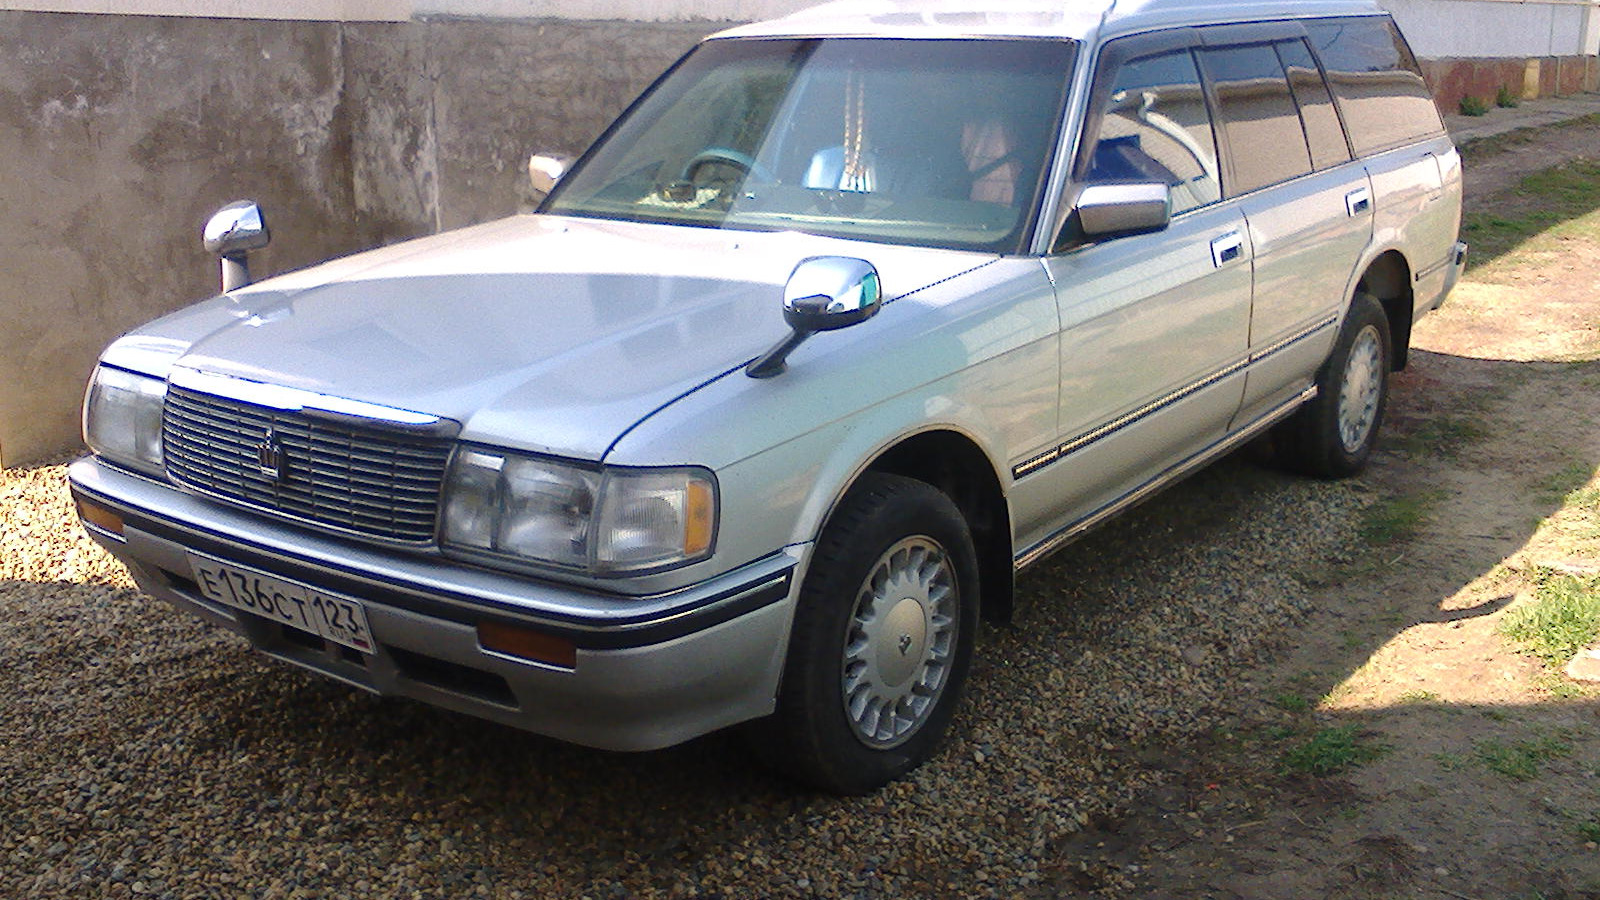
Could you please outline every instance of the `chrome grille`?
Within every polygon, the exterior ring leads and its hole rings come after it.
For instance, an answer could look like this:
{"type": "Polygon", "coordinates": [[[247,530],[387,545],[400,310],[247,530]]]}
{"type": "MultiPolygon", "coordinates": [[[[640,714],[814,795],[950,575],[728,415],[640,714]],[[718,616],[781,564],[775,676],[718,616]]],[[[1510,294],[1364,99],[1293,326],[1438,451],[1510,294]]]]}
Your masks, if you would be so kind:
{"type": "Polygon", "coordinates": [[[452,444],[450,440],[352,424],[240,402],[171,385],[167,395],[163,423],[164,453],[168,474],[177,483],[209,495],[330,528],[391,541],[421,544],[433,541],[438,500],[452,444]],[[270,463],[279,464],[275,478],[270,463]]]}

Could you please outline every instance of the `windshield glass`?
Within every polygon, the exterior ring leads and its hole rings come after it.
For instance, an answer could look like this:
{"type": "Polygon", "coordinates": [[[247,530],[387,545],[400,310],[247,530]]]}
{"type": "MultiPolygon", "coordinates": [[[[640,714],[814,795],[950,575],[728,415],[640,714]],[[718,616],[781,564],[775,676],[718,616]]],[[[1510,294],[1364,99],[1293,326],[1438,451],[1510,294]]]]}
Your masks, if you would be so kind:
{"type": "Polygon", "coordinates": [[[898,243],[1015,253],[1032,219],[1063,102],[1074,45],[1062,41],[813,39],[809,40],[716,40],[699,47],[652,90],[560,184],[543,208],[552,213],[734,229],[787,230],[898,243]]]}

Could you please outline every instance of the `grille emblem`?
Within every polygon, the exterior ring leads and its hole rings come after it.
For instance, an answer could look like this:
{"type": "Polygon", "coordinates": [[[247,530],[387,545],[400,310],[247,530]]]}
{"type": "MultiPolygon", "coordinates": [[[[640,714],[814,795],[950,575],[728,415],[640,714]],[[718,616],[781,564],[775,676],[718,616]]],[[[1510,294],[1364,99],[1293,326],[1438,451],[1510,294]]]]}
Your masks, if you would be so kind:
{"type": "Polygon", "coordinates": [[[270,428],[266,431],[263,441],[255,447],[257,467],[260,473],[275,482],[284,481],[286,457],[283,446],[277,439],[275,434],[270,428]]]}

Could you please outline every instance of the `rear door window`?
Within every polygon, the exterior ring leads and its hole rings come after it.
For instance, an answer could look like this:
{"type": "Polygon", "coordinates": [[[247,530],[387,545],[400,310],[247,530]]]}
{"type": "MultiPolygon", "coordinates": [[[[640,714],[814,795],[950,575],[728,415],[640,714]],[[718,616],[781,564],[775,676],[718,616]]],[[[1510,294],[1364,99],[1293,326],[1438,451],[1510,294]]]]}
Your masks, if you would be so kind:
{"type": "Polygon", "coordinates": [[[1310,21],[1305,24],[1313,47],[1323,64],[1356,154],[1369,155],[1442,133],[1443,124],[1412,53],[1390,19],[1381,15],[1310,21]]]}
{"type": "Polygon", "coordinates": [[[1236,195],[1304,175],[1313,169],[1298,109],[1282,65],[1271,44],[1264,44],[1204,49],[1199,54],[1218,101],[1218,114],[1228,147],[1229,195],[1236,195]]]}
{"type": "Polygon", "coordinates": [[[1319,170],[1347,162],[1351,157],[1347,141],[1322,74],[1304,41],[1295,39],[1274,45],[1286,70],[1301,115],[1314,169],[1319,170]]]}

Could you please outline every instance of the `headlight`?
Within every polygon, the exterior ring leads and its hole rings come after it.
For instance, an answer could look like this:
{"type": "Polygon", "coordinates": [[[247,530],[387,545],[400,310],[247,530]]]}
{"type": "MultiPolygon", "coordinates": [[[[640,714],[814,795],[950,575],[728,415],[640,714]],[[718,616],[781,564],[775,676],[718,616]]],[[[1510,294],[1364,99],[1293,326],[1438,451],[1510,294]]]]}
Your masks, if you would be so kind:
{"type": "Polygon", "coordinates": [[[84,441],[94,453],[120,463],[154,474],[161,474],[164,468],[161,437],[163,405],[166,391],[165,381],[102,365],[94,371],[85,399],[83,421],[84,441]]]}
{"type": "Polygon", "coordinates": [[[694,468],[649,469],[587,468],[535,457],[465,447],[455,455],[446,484],[440,536],[445,547],[508,559],[584,570],[596,574],[616,574],[663,569],[706,558],[713,551],[718,503],[714,478],[708,471],[694,468]]]}

